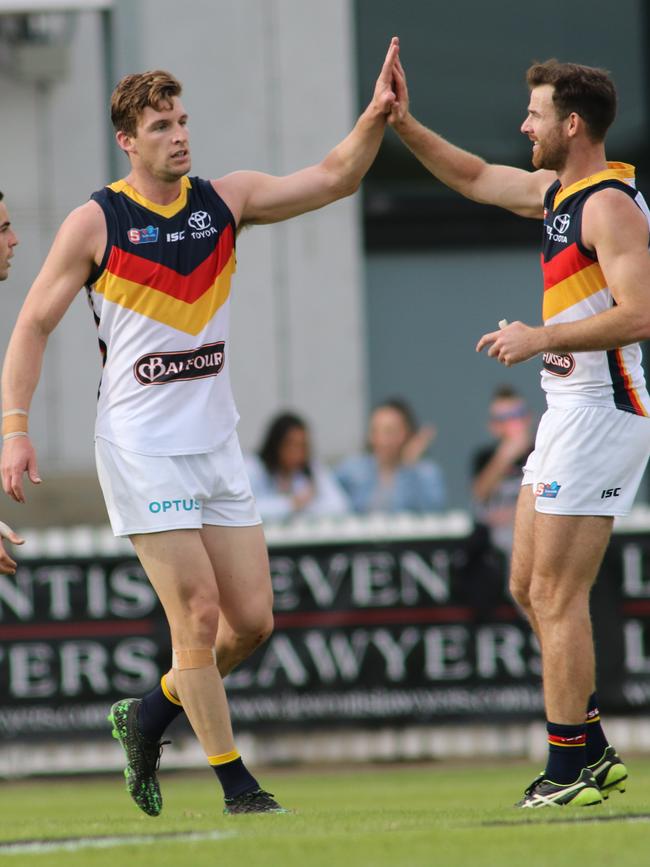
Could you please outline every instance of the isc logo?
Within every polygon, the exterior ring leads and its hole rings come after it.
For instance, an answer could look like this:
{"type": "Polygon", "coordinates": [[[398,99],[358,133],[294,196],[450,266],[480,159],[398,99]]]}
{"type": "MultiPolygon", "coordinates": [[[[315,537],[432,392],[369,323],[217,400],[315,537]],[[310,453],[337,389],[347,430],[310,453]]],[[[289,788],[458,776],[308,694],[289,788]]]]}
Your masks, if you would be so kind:
{"type": "Polygon", "coordinates": [[[182,231],[167,233],[166,238],[167,242],[176,242],[184,240],[185,234],[185,230],[180,230],[182,231]]]}
{"type": "Polygon", "coordinates": [[[613,497],[617,497],[620,495],[621,487],[615,487],[617,488],[603,490],[601,494],[601,499],[609,498],[613,497]]]}

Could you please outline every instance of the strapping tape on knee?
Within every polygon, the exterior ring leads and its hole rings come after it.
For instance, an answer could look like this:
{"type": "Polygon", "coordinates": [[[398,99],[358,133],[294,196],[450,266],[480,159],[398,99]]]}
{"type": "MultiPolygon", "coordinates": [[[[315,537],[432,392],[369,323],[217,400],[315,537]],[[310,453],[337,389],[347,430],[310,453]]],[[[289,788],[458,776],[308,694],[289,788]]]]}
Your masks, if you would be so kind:
{"type": "Polygon", "coordinates": [[[214,646],[210,648],[186,649],[173,649],[172,654],[172,668],[178,670],[197,669],[216,665],[216,650],[214,646]]]}

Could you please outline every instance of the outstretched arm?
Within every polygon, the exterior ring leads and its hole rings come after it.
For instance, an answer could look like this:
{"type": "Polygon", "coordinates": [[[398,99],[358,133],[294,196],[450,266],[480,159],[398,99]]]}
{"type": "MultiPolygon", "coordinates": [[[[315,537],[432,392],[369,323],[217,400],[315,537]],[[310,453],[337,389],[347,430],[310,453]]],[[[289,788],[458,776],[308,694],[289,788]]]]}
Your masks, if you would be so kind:
{"type": "Polygon", "coordinates": [[[556,177],[554,172],[543,170],[530,172],[512,167],[488,164],[483,159],[452,144],[417,121],[409,112],[409,97],[405,73],[398,56],[395,66],[394,79],[396,99],[392,105],[388,121],[405,144],[427,169],[444,184],[470,199],[480,203],[496,205],[525,217],[538,218],[543,217],[543,201],[545,192],[556,177]]]}
{"type": "Polygon", "coordinates": [[[3,419],[5,434],[2,451],[1,470],[3,489],[14,500],[24,503],[23,474],[27,472],[31,482],[40,483],[35,452],[29,437],[21,434],[27,430],[26,418],[40,375],[43,356],[48,337],[88,278],[94,261],[98,261],[106,240],[105,222],[99,206],[90,201],[70,214],[61,226],[46,260],[27,296],[19,316],[7,349],[2,376],[3,413],[10,413],[3,419]]]}
{"type": "Polygon", "coordinates": [[[508,366],[528,359],[542,352],[574,352],[613,349],[650,338],[650,254],[648,250],[649,232],[646,218],[639,208],[624,192],[610,188],[594,193],[585,204],[582,223],[582,240],[587,247],[595,251],[607,285],[616,303],[604,312],[575,321],[532,328],[520,322],[514,322],[501,330],[484,335],[477,344],[477,352],[489,346],[488,354],[508,366]]]}
{"type": "Polygon", "coordinates": [[[395,98],[393,87],[393,71],[399,48],[399,41],[395,36],[391,42],[370,103],[358,120],[351,133],[318,164],[283,177],[277,177],[259,172],[241,171],[233,173],[213,182],[215,189],[228,204],[238,224],[277,222],[319,208],[356,191],[362,179],[374,160],[382,140],[388,113],[395,98]]]}

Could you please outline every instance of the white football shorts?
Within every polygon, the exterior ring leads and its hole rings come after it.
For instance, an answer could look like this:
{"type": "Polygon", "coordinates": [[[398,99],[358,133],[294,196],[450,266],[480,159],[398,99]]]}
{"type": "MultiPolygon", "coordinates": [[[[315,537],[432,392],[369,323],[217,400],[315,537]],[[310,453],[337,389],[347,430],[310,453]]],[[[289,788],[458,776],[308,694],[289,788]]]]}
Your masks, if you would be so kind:
{"type": "Polygon", "coordinates": [[[98,475],[113,532],[117,536],[185,529],[199,529],[205,524],[235,527],[258,525],[261,521],[246,472],[237,435],[234,431],[227,441],[213,452],[187,455],[163,456],[145,455],[125,450],[102,438],[96,438],[95,450],[98,475]]]}
{"type": "Polygon", "coordinates": [[[580,406],[568,408],[549,408],[543,415],[536,435],[535,446],[524,467],[522,485],[532,484],[536,511],[560,515],[620,516],[628,514],[632,506],[650,454],[650,419],[613,408],[598,406],[580,406]]]}

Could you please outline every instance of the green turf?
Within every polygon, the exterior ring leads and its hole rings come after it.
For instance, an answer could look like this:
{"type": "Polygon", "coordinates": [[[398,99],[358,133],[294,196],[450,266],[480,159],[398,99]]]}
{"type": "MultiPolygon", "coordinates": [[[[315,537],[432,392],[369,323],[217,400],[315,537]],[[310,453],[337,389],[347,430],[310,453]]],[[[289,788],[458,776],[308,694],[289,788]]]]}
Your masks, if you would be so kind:
{"type": "Polygon", "coordinates": [[[195,842],[162,841],[109,849],[37,854],[0,854],[0,865],[63,867],[205,867],[299,867],[461,867],[562,867],[568,865],[639,867],[649,862],[650,802],[650,759],[629,762],[633,776],[627,794],[613,793],[608,802],[598,807],[517,811],[510,806],[538,769],[524,764],[478,765],[443,763],[406,767],[366,768],[321,773],[270,771],[261,774],[262,782],[287,806],[296,811],[290,815],[222,817],[216,781],[210,771],[188,775],[161,774],[165,806],[160,818],[147,818],[130,802],[120,778],[3,783],[0,789],[0,841],[14,840],[223,831],[233,835],[223,839],[195,842]]]}

